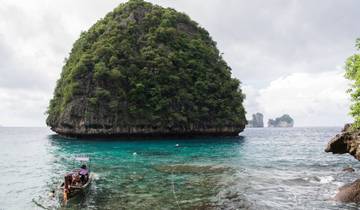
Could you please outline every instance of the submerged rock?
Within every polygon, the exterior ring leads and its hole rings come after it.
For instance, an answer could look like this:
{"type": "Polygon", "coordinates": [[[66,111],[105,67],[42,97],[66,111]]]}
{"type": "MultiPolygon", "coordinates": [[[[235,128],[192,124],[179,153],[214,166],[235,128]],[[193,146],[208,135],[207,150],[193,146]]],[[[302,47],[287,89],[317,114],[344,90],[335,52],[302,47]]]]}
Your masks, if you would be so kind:
{"type": "Polygon", "coordinates": [[[162,165],[156,166],[154,167],[157,171],[165,173],[190,173],[194,174],[213,173],[219,173],[230,172],[234,170],[230,167],[224,166],[203,165],[182,165],[178,164],[180,165],[162,165]]]}
{"type": "Polygon", "coordinates": [[[354,171],[356,170],[351,167],[347,167],[342,170],[344,172],[356,172],[354,171]]]}
{"type": "Polygon", "coordinates": [[[235,188],[230,186],[225,190],[221,191],[216,197],[217,197],[217,208],[213,208],[215,209],[230,210],[237,209],[248,210],[252,209],[256,209],[250,201],[242,194],[235,188]]]}
{"type": "Polygon", "coordinates": [[[85,137],[182,136],[236,136],[244,129],[246,122],[244,108],[242,104],[244,97],[240,88],[240,83],[237,79],[231,78],[231,69],[223,59],[214,42],[207,31],[187,16],[172,9],[156,6],[141,0],[130,0],[126,3],[122,4],[96,23],[76,41],[65,64],[48,109],[47,125],[54,131],[62,135],[76,137],[85,137]]]}
{"type": "Polygon", "coordinates": [[[335,197],[335,200],[341,202],[352,202],[359,203],[360,201],[360,179],[357,180],[350,184],[344,185],[344,186],[339,188],[339,191],[335,197]]]}

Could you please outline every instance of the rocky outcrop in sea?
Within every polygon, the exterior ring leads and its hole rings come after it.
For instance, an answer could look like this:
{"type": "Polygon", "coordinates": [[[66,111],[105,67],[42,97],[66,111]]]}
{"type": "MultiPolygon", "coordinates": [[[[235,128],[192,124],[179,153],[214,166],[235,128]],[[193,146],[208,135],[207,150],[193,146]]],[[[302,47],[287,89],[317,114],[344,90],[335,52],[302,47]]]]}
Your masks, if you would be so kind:
{"type": "Polygon", "coordinates": [[[328,144],[325,150],[325,152],[331,152],[335,154],[343,154],[348,153],[353,156],[358,160],[360,160],[360,148],[359,150],[360,142],[360,131],[353,131],[350,124],[346,124],[344,128],[341,133],[332,138],[328,144]]]}
{"type": "Polygon", "coordinates": [[[153,137],[174,136],[183,137],[206,136],[236,136],[245,128],[246,122],[244,108],[242,104],[244,97],[240,87],[240,81],[231,77],[231,69],[223,59],[209,33],[186,15],[169,8],[165,8],[140,0],[130,0],[120,5],[96,23],[87,31],[82,33],[79,39],[75,42],[58,81],[48,110],[47,125],[55,132],[64,136],[77,137],[153,137]]]}
{"type": "Polygon", "coordinates": [[[263,116],[263,114],[261,113],[257,113],[252,115],[252,120],[249,120],[247,126],[247,127],[260,128],[264,127],[263,116]]]}
{"type": "MultiPolygon", "coordinates": [[[[360,130],[353,130],[350,124],[346,124],[344,128],[341,132],[331,139],[326,148],[324,152],[331,152],[334,154],[344,154],[348,153],[358,160],[360,160],[360,130]]],[[[339,188],[339,191],[335,197],[335,200],[342,202],[353,202],[360,203],[360,178],[352,183],[343,186],[339,188]]],[[[354,172],[353,168],[345,170],[349,172],[354,172]]]]}
{"type": "Polygon", "coordinates": [[[268,127],[293,127],[294,125],[294,120],[287,114],[282,115],[284,116],[279,117],[274,120],[275,119],[269,119],[268,123],[268,127]]]}

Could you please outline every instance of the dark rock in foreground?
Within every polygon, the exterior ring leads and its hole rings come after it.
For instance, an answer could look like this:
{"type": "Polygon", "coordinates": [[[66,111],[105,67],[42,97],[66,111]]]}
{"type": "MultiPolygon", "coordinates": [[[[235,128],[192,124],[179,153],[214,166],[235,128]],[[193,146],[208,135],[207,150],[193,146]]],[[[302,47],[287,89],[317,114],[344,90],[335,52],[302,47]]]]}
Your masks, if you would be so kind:
{"type": "Polygon", "coordinates": [[[345,169],[344,167],[342,171],[345,172],[350,172],[351,173],[352,172],[356,172],[354,171],[356,170],[351,167],[346,167],[345,169]]]}
{"type": "Polygon", "coordinates": [[[55,132],[65,136],[76,137],[157,137],[236,136],[244,129],[246,122],[244,108],[242,104],[244,97],[240,88],[240,81],[231,77],[231,69],[223,59],[209,33],[186,15],[172,9],[164,8],[139,0],[130,0],[126,3],[122,4],[96,23],[76,41],[64,66],[48,110],[47,124],[55,132]]]}
{"type": "MultiPolygon", "coordinates": [[[[353,156],[358,160],[360,160],[360,150],[358,149],[360,145],[360,131],[353,131],[350,124],[346,124],[344,128],[341,133],[336,135],[333,139],[331,139],[326,148],[324,152],[331,152],[335,154],[344,154],[348,153],[353,156]]],[[[339,189],[339,191],[335,197],[335,201],[346,202],[351,202],[360,203],[360,178],[354,182],[350,184],[345,185],[339,189]]],[[[355,170],[349,166],[342,171],[349,172],[354,172],[355,170]]]]}
{"type": "Polygon", "coordinates": [[[327,146],[325,150],[325,152],[331,152],[335,154],[343,154],[348,153],[353,156],[358,160],[360,160],[360,152],[359,148],[360,144],[360,132],[358,131],[352,131],[349,123],[344,128],[341,133],[336,135],[335,137],[331,139],[327,146]]]}
{"type": "Polygon", "coordinates": [[[357,180],[353,182],[353,183],[345,185],[339,188],[339,191],[335,197],[335,200],[341,202],[352,202],[359,203],[360,201],[360,179],[357,180]]]}

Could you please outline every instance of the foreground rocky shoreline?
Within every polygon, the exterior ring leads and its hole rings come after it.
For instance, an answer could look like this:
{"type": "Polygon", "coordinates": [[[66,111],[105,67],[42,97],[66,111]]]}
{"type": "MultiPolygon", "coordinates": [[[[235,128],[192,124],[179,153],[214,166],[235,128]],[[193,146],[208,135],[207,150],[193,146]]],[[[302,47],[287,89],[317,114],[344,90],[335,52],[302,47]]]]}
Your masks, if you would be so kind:
{"type": "MultiPolygon", "coordinates": [[[[351,124],[346,124],[341,133],[332,138],[326,147],[325,152],[331,152],[334,154],[344,154],[348,153],[358,160],[360,160],[360,130],[354,130],[351,128],[351,124]]],[[[334,199],[341,202],[351,202],[360,203],[360,179],[357,180],[349,184],[347,184],[339,188],[339,192],[336,195],[334,199]]],[[[351,170],[346,169],[346,171],[351,172],[355,171],[351,167],[351,170]]]]}
{"type": "Polygon", "coordinates": [[[353,131],[350,124],[346,124],[344,128],[341,133],[332,138],[328,144],[325,150],[325,152],[331,152],[334,154],[344,154],[348,153],[353,156],[358,160],[360,160],[360,151],[359,147],[360,143],[360,131],[353,131]]]}

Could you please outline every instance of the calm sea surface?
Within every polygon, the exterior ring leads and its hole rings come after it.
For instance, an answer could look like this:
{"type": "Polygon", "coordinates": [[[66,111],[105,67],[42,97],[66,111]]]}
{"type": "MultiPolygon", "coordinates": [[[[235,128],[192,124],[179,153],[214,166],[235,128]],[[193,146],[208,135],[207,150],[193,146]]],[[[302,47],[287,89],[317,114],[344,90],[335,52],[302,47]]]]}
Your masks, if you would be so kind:
{"type": "Polygon", "coordinates": [[[340,204],[331,200],[339,186],[357,179],[360,175],[359,162],[348,155],[332,155],[323,152],[328,140],[341,130],[338,128],[247,129],[237,138],[150,140],[83,140],[65,139],[55,135],[46,128],[0,128],[0,209],[154,209],[327,209],[359,209],[355,204],[340,204]],[[79,165],[72,158],[80,154],[92,157],[91,169],[94,174],[94,180],[89,190],[70,201],[65,205],[58,196],[52,198],[47,195],[62,181],[64,173],[79,165]],[[352,165],[358,171],[354,173],[342,173],[342,168],[352,165]]]}

